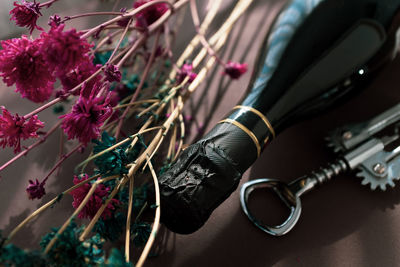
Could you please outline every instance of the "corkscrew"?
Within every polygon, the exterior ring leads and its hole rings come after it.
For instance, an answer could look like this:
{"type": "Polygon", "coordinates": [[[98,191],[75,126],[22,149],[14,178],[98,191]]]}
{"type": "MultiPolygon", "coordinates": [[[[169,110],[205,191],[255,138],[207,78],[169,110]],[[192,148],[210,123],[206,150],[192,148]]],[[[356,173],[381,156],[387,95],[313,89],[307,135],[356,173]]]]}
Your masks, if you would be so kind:
{"type": "MultiPolygon", "coordinates": [[[[396,56],[400,21],[400,0],[290,0],[282,10],[273,24],[262,45],[247,92],[242,101],[237,105],[201,139],[184,150],[169,170],[159,177],[161,201],[161,221],[172,231],[185,234],[194,232],[205,223],[215,208],[223,202],[238,186],[243,173],[251,166],[260,155],[263,149],[286,128],[302,119],[319,113],[338,104],[364,89],[381,67],[396,56]]],[[[334,171],[344,168],[344,163],[340,162],[330,168],[334,171]]]]}
{"type": "Polygon", "coordinates": [[[370,186],[371,190],[378,188],[384,191],[387,186],[394,187],[395,181],[400,179],[400,144],[396,146],[399,140],[400,103],[381,114],[366,122],[346,126],[337,129],[329,135],[327,139],[330,147],[334,148],[334,151],[340,152],[338,159],[324,167],[310,174],[299,178],[289,183],[286,183],[279,180],[266,178],[253,180],[243,184],[240,191],[240,200],[242,208],[244,212],[253,224],[266,233],[276,236],[280,236],[289,232],[296,224],[300,216],[302,208],[300,199],[302,195],[310,191],[319,185],[345,172],[357,170],[359,172],[356,175],[363,178],[362,184],[370,186]],[[272,189],[289,209],[290,213],[288,217],[282,224],[274,226],[269,226],[263,223],[254,216],[249,210],[248,205],[251,193],[260,188],[265,188],[272,189]],[[388,128],[392,128],[392,134],[382,136],[382,132],[388,131],[388,128]],[[396,147],[388,151],[388,147],[396,147]]]}

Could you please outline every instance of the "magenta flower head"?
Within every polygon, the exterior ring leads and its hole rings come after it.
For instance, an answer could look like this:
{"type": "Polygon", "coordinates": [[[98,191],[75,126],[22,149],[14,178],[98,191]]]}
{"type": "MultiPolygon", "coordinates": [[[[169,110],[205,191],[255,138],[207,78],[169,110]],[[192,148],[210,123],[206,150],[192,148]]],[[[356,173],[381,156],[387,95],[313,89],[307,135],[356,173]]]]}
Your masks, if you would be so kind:
{"type": "Polygon", "coordinates": [[[193,71],[193,67],[191,63],[185,63],[181,68],[177,76],[177,84],[180,84],[188,75],[189,79],[188,82],[191,83],[197,76],[198,75],[194,72],[193,71]]]}
{"type": "Polygon", "coordinates": [[[243,74],[247,72],[247,64],[245,63],[242,64],[235,62],[228,61],[226,65],[225,66],[224,74],[228,75],[229,76],[233,79],[237,79],[241,77],[243,74]]]}
{"type": "MultiPolygon", "coordinates": [[[[78,215],[78,218],[93,218],[108,196],[111,188],[106,186],[100,183],[96,188],[94,192],[87,203],[83,208],[78,215]]],[[[86,183],[85,184],[77,188],[70,192],[73,198],[72,206],[77,209],[84,199],[91,188],[92,184],[86,183]]],[[[120,205],[120,201],[116,199],[112,199],[102,213],[102,218],[106,219],[111,217],[116,206],[120,205]]],[[[84,174],[81,178],[74,176],[73,182],[75,185],[89,178],[87,174],[84,174]]]]}
{"type": "Polygon", "coordinates": [[[22,96],[27,98],[34,102],[42,102],[48,100],[52,93],[55,80],[45,61],[43,55],[38,51],[42,45],[42,43],[40,39],[32,41],[23,35],[22,37],[3,41],[1,41],[2,50],[0,50],[0,76],[3,77],[3,81],[9,86],[16,84],[16,91],[20,93],[22,96]]]}
{"type": "Polygon", "coordinates": [[[107,63],[105,69],[104,68],[105,77],[106,81],[112,82],[117,81],[115,82],[120,82],[122,77],[121,73],[119,70],[118,66],[111,64],[107,63]]]}
{"type": "MultiPolygon", "coordinates": [[[[59,77],[62,84],[64,93],[68,92],[84,81],[97,71],[102,65],[94,65],[92,60],[93,59],[89,57],[87,61],[83,61],[75,68],[70,71],[65,73],[59,77]]],[[[86,86],[92,87],[98,82],[99,82],[102,76],[98,75],[88,82],[86,86]]],[[[77,90],[73,95],[79,95],[81,91],[77,90]]]]}
{"type": "Polygon", "coordinates": [[[28,198],[32,200],[35,199],[40,199],[46,194],[44,186],[45,185],[45,181],[44,181],[40,183],[37,178],[35,181],[29,180],[29,184],[27,188],[26,189],[27,195],[28,193],[28,198]]]}
{"type": "MultiPolygon", "coordinates": [[[[136,14],[136,26],[142,28],[146,29],[147,27],[156,21],[167,11],[168,11],[168,5],[164,3],[159,3],[152,5],[149,7],[136,14]]],[[[133,5],[134,8],[137,8],[143,5],[152,1],[153,0],[137,0],[133,5]]]]}
{"type": "Polygon", "coordinates": [[[21,148],[20,143],[21,139],[35,138],[38,137],[37,133],[38,129],[43,128],[44,124],[39,120],[38,120],[36,115],[31,117],[27,122],[23,117],[19,117],[17,113],[14,117],[5,107],[0,107],[2,110],[2,115],[0,115],[0,144],[4,149],[6,146],[14,148],[14,153],[20,152],[21,148]]]}
{"type": "Polygon", "coordinates": [[[57,76],[60,76],[72,70],[82,63],[88,60],[88,53],[92,45],[89,44],[86,39],[80,38],[80,34],[74,29],[63,31],[65,25],[63,24],[56,27],[52,27],[48,33],[42,32],[41,37],[43,44],[40,50],[44,57],[50,68],[56,71],[57,76]]]}
{"type": "Polygon", "coordinates": [[[87,145],[92,139],[96,139],[100,134],[100,128],[103,124],[112,114],[112,109],[110,106],[109,96],[105,100],[104,97],[97,97],[96,95],[100,87],[98,82],[88,94],[88,89],[84,87],[81,91],[81,94],[75,105],[72,107],[72,111],[70,113],[60,116],[63,121],[61,126],[70,139],[77,138],[82,144],[87,145]]]}
{"type": "Polygon", "coordinates": [[[31,35],[32,33],[35,28],[39,30],[44,30],[36,24],[38,17],[42,15],[40,12],[40,8],[39,4],[34,1],[33,3],[28,1],[22,0],[21,5],[16,2],[14,2],[14,4],[15,8],[10,11],[11,16],[10,20],[15,20],[16,24],[17,25],[21,27],[28,27],[30,30],[31,35]]]}
{"type": "Polygon", "coordinates": [[[56,14],[52,16],[50,16],[48,23],[48,25],[52,27],[56,27],[62,24],[62,20],[60,16],[56,14]]]}

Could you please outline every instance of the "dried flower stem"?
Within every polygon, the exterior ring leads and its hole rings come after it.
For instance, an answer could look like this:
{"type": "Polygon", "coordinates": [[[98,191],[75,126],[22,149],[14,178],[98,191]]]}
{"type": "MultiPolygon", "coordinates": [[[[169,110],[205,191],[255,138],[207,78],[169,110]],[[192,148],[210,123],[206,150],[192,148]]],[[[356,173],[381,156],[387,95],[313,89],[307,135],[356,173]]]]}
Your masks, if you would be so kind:
{"type": "Polygon", "coordinates": [[[80,89],[85,82],[89,82],[90,81],[99,74],[101,73],[104,68],[105,67],[102,67],[94,73],[88,78],[83,82],[78,85],[72,89],[67,93],[64,96],[56,98],[53,100],[45,104],[33,111],[23,116],[24,119],[28,119],[34,115],[35,115],[43,111],[61,101],[68,97],[72,94],[80,89]]]}
{"type": "Polygon", "coordinates": [[[64,133],[62,129],[60,129],[60,135],[59,150],[59,158],[61,158],[63,156],[64,152],[64,133]]]}
{"type": "Polygon", "coordinates": [[[203,32],[200,31],[200,22],[197,8],[195,0],[190,0],[190,8],[192,16],[192,19],[200,41],[204,47],[205,48],[206,48],[209,55],[215,57],[215,58],[219,64],[223,65],[225,64],[218,56],[216,52],[210,45],[206,39],[203,32]]]}
{"type": "Polygon", "coordinates": [[[63,23],[70,20],[78,18],[86,17],[90,16],[107,15],[121,15],[125,13],[117,12],[88,12],[90,13],[85,13],[72,16],[66,16],[61,22],[63,23]]]}
{"type": "Polygon", "coordinates": [[[107,62],[108,64],[111,61],[115,54],[118,50],[121,44],[129,29],[129,25],[130,25],[132,21],[132,17],[127,24],[122,35],[121,36],[116,46],[107,62]]]}
{"type": "Polygon", "coordinates": [[[98,183],[96,182],[92,184],[91,188],[87,194],[86,195],[82,202],[79,206],[73,213],[71,216],[62,226],[57,232],[56,234],[50,241],[47,245],[44,251],[44,254],[47,254],[53,246],[58,239],[58,236],[61,235],[68,226],[70,223],[83,208],[89,200],[92,195],[97,187],[98,183]]]}
{"type": "Polygon", "coordinates": [[[146,208],[148,204],[147,201],[146,201],[138,213],[138,214],[135,218],[135,222],[137,222],[146,208]]]}
{"type": "Polygon", "coordinates": [[[148,240],[138,261],[136,265],[138,267],[142,267],[147,257],[154,242],[159,227],[160,219],[160,215],[161,211],[160,206],[161,205],[160,200],[160,191],[158,183],[158,179],[153,167],[149,158],[148,157],[149,167],[153,178],[155,190],[156,201],[155,205],[156,205],[155,217],[151,232],[148,240]]]}
{"type": "Polygon", "coordinates": [[[177,125],[174,125],[170,142],[168,149],[167,158],[168,160],[174,157],[175,153],[176,140],[177,134],[177,125]]]}
{"type": "MultiPolygon", "coordinates": [[[[214,0],[211,7],[206,16],[200,27],[200,28],[199,32],[203,34],[204,34],[215,17],[221,4],[222,0],[214,0]]],[[[194,50],[200,42],[200,36],[197,34],[191,41],[179,58],[176,63],[179,66],[183,65],[184,61],[192,54],[194,50]]],[[[173,70],[170,74],[169,79],[172,80],[175,78],[176,74],[176,70],[173,70]]]]}
{"type": "Polygon", "coordinates": [[[77,169],[86,164],[92,160],[96,159],[96,158],[101,156],[108,152],[109,152],[126,143],[133,138],[143,134],[154,130],[161,129],[164,127],[162,126],[157,126],[155,127],[154,127],[142,130],[135,134],[127,138],[108,148],[96,154],[91,156],[76,166],[76,170],[77,169]]]}
{"type": "Polygon", "coordinates": [[[50,1],[43,3],[39,5],[40,9],[42,7],[47,7],[47,8],[51,6],[54,2],[59,1],[57,0],[50,0],[50,1]]]}
{"type": "Polygon", "coordinates": [[[158,99],[148,99],[146,100],[142,100],[136,101],[132,103],[125,104],[119,105],[113,108],[114,110],[127,107],[129,106],[133,106],[142,104],[147,103],[158,103],[161,101],[158,99]]]}
{"type": "Polygon", "coordinates": [[[175,120],[182,108],[182,102],[178,102],[178,104],[176,108],[169,118],[166,121],[163,125],[166,130],[164,131],[160,129],[157,134],[149,145],[130,168],[128,172],[128,175],[124,177],[118,185],[114,189],[110,194],[108,198],[104,204],[100,207],[96,214],[92,219],[81,235],[79,240],[83,241],[90,232],[100,217],[105,208],[121,187],[123,187],[128,180],[132,178],[139,168],[144,162],[147,157],[153,152],[158,145],[160,139],[162,139],[172,122],[175,120]]]}
{"type": "MultiPolygon", "coordinates": [[[[170,160],[174,155],[176,142],[177,130],[177,124],[174,123],[171,137],[170,138],[167,155],[167,160],[170,160]]],[[[175,105],[175,103],[174,99],[171,99],[170,104],[170,111],[168,112],[172,113],[174,109],[175,105]]],[[[179,119],[179,114],[178,117],[179,119]]]]}
{"type": "Polygon", "coordinates": [[[37,141],[33,144],[31,145],[14,157],[0,167],[0,172],[16,161],[23,156],[28,154],[29,150],[30,151],[39,145],[46,141],[46,140],[50,135],[56,131],[59,126],[60,126],[61,122],[59,122],[53,126],[48,132],[37,141]]]}
{"type": "Polygon", "coordinates": [[[125,237],[125,257],[127,262],[131,261],[130,260],[130,234],[132,213],[133,199],[134,178],[133,176],[130,180],[129,187],[129,198],[128,207],[126,224],[125,237]]]}
{"type": "MultiPolygon", "coordinates": [[[[129,18],[134,16],[138,13],[153,5],[159,4],[162,3],[168,4],[170,8],[170,10],[179,7],[178,3],[176,3],[177,7],[174,7],[169,1],[165,0],[155,0],[142,5],[141,6],[121,15],[117,17],[107,21],[99,25],[88,31],[88,32],[81,36],[81,38],[86,38],[107,26],[126,18],[129,18]]],[[[168,18],[171,13],[172,12],[165,12],[168,13],[168,18]]],[[[187,3],[188,0],[183,1],[187,3]]],[[[149,33],[150,31],[150,26],[149,28],[149,33]]],[[[158,23],[157,26],[159,26],[158,23]]]]}
{"type": "Polygon", "coordinates": [[[67,159],[74,153],[79,150],[82,146],[83,145],[78,145],[67,154],[61,156],[59,160],[49,172],[45,177],[42,182],[46,182],[47,180],[53,172],[59,168],[63,162],[67,159]]]}
{"type": "MultiPolygon", "coordinates": [[[[234,24],[247,9],[252,2],[252,0],[242,0],[238,2],[228,18],[223,24],[220,28],[210,39],[208,43],[212,46],[216,45],[218,41],[220,44],[218,49],[214,48],[216,52],[226,42],[221,39],[225,39],[231,30],[234,24]]],[[[198,66],[207,54],[207,49],[203,48],[192,62],[194,68],[198,66]]],[[[199,81],[205,78],[200,79],[198,74],[198,76],[199,81]]],[[[196,84],[192,82],[191,85],[196,84]]],[[[209,61],[212,62],[214,61],[209,61]]]]}
{"type": "MultiPolygon", "coordinates": [[[[155,154],[162,143],[170,127],[179,115],[183,108],[183,104],[182,99],[179,95],[178,100],[178,102],[176,107],[171,114],[169,118],[165,121],[163,125],[165,129],[166,130],[159,130],[158,134],[157,135],[153,140],[152,144],[156,142],[156,144],[155,148],[150,151],[152,151],[150,155],[146,152],[146,156],[149,156],[150,161],[151,159],[155,154]]],[[[149,161],[148,160],[143,168],[143,170],[145,169],[149,161]]]]}
{"type": "MultiPolygon", "coordinates": [[[[154,117],[150,117],[140,129],[139,132],[142,131],[143,131],[153,123],[154,119],[154,117]]],[[[127,153],[129,149],[134,147],[138,140],[138,137],[135,137],[128,148],[127,149],[127,153]]],[[[159,115],[161,113],[165,106],[165,104],[163,104],[157,109],[156,114],[159,115]]],[[[162,125],[160,129],[166,129],[162,125]]],[[[128,165],[129,167],[129,164],[128,165]]]]}
{"type": "Polygon", "coordinates": [[[91,231],[93,228],[96,222],[98,221],[104,210],[108,205],[109,203],[113,198],[119,191],[121,187],[123,187],[128,180],[126,176],[124,176],[120,182],[118,184],[111,192],[106,201],[102,205],[97,212],[85,229],[84,231],[79,238],[81,242],[82,241],[83,241],[91,231]]]}
{"type": "Polygon", "coordinates": [[[156,107],[160,105],[160,100],[156,101],[158,102],[155,102],[151,105],[143,110],[139,113],[137,114],[137,118],[139,118],[150,111],[156,107]]]}
{"type": "MultiPolygon", "coordinates": [[[[37,216],[48,208],[50,207],[60,199],[59,196],[57,196],[36,210],[19,224],[16,228],[14,228],[8,236],[6,242],[9,242],[17,232],[23,228],[23,227],[37,216]]],[[[81,186],[86,183],[91,181],[94,179],[98,178],[101,174],[97,174],[75,185],[61,193],[60,195],[64,195],[81,186]]],[[[115,175],[114,177],[119,177],[115,175]]],[[[108,178],[110,177],[105,177],[108,178]]]]}
{"type": "Polygon", "coordinates": [[[108,181],[112,179],[116,179],[116,177],[110,177],[106,178],[100,179],[93,183],[90,190],[89,191],[86,195],[85,197],[78,207],[73,213],[70,217],[62,226],[57,232],[56,234],[47,245],[44,251],[44,254],[47,254],[53,246],[58,239],[59,236],[63,233],[70,223],[79,213],[85,206],[90,199],[90,198],[99,184],[108,181]]]}
{"type": "Polygon", "coordinates": [[[182,149],[183,143],[183,141],[185,137],[185,126],[182,114],[180,114],[178,118],[179,119],[180,129],[180,133],[181,133],[179,141],[177,150],[175,155],[172,161],[175,161],[179,155],[182,149]]]}
{"type": "MultiPolygon", "coordinates": [[[[129,103],[131,103],[135,102],[140,92],[149,73],[151,67],[154,60],[159,40],[159,37],[161,32],[159,30],[156,35],[155,40],[153,46],[152,52],[141,77],[140,82],[136,89],[134,94],[133,94],[129,103]]],[[[119,122],[116,130],[115,137],[118,138],[122,127],[122,124],[130,108],[128,107],[129,108],[125,109],[123,113],[119,119],[119,122]]],[[[125,58],[125,56],[116,66],[120,66],[125,58]]],[[[142,36],[142,39],[144,39],[144,36],[142,36]]],[[[129,52],[126,54],[129,55],[129,52]]]]}
{"type": "Polygon", "coordinates": [[[109,41],[115,36],[123,32],[125,30],[118,27],[118,30],[115,30],[114,32],[107,34],[107,36],[100,40],[96,46],[96,47],[92,52],[92,54],[96,54],[94,53],[99,52],[100,54],[99,48],[100,48],[109,41]]]}

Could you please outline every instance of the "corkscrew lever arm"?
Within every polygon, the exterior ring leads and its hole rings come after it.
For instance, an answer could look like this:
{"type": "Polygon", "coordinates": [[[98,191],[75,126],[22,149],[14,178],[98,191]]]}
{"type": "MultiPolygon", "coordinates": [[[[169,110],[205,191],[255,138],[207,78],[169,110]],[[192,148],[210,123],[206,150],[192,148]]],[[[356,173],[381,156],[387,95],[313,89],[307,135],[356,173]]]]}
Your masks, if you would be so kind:
{"type": "Polygon", "coordinates": [[[269,234],[276,236],[280,236],[289,232],[296,224],[300,216],[302,207],[300,197],[304,194],[317,186],[346,171],[357,170],[361,171],[356,175],[364,177],[362,184],[370,184],[372,190],[378,187],[384,191],[387,185],[394,186],[394,180],[400,180],[400,145],[396,146],[392,151],[385,151],[385,147],[399,140],[399,125],[397,124],[400,119],[400,103],[379,115],[366,122],[354,125],[345,131],[357,133],[352,137],[356,140],[352,143],[351,149],[344,148],[343,155],[326,167],[288,183],[273,179],[266,178],[253,180],[246,183],[242,186],[240,193],[240,200],[243,211],[251,221],[260,229],[269,234]],[[248,207],[249,197],[254,190],[262,187],[272,189],[290,210],[289,216],[282,224],[274,226],[269,226],[264,224],[255,217],[250,211],[248,207]],[[385,129],[394,124],[394,132],[391,136],[375,137],[373,135],[385,129]],[[369,130],[372,128],[376,129],[373,131],[369,130]]]}

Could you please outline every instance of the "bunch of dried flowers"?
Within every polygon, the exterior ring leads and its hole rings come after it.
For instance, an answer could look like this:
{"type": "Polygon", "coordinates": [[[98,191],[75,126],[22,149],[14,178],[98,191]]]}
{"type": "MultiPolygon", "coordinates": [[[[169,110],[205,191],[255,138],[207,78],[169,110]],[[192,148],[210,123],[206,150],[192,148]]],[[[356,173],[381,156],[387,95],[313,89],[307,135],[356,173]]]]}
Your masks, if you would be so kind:
{"type": "Polygon", "coordinates": [[[0,146],[12,148],[17,155],[0,167],[0,172],[47,140],[60,127],[67,137],[66,142],[72,142],[77,145],[67,153],[62,152],[59,159],[43,179],[30,180],[26,189],[29,199],[41,199],[46,193],[46,181],[68,158],[84,149],[92,150],[90,156],[77,167],[79,175],[71,174],[73,186],[31,214],[0,242],[0,263],[7,266],[80,265],[128,266],[131,261],[131,243],[144,247],[136,266],[143,264],[149,252],[159,225],[160,205],[156,172],[162,172],[173,162],[182,150],[185,134],[185,121],[182,112],[183,106],[215,63],[222,65],[224,74],[236,80],[247,71],[247,65],[229,61],[225,63],[218,56],[218,51],[224,44],[234,24],[250,4],[252,0],[239,0],[228,19],[211,37],[207,39],[207,30],[217,13],[222,0],[210,1],[211,6],[204,20],[200,22],[195,0],[136,0],[130,7],[108,12],[93,12],[64,17],[55,14],[49,17],[47,32],[36,23],[42,10],[56,4],[57,0],[53,0],[43,3],[22,0],[14,3],[14,7],[10,12],[11,19],[19,26],[28,28],[30,34],[35,31],[41,32],[38,38],[23,35],[19,38],[1,41],[0,60],[0,75],[7,86],[13,86],[20,96],[40,105],[35,110],[22,116],[12,113],[5,107],[1,107],[0,122],[0,146]],[[75,210],[60,228],[54,229],[41,240],[42,251],[26,251],[18,248],[10,243],[13,236],[35,217],[61,200],[65,195],[72,195],[72,205],[75,210]],[[189,4],[196,34],[177,61],[173,61],[173,33],[177,31],[181,10],[189,4]],[[73,20],[89,16],[111,16],[112,18],[90,29],[80,30],[73,28],[73,20]],[[58,121],[50,127],[38,118],[41,112],[52,107],[57,112],[62,112],[68,107],[68,103],[72,103],[70,111],[58,116],[58,121]],[[125,233],[125,254],[113,249],[108,259],[102,247],[103,242],[117,240],[125,233]],[[140,217],[145,209],[155,211],[155,217],[152,223],[144,222],[140,217]],[[139,130],[133,134],[125,131],[125,124],[133,119],[139,130]],[[155,204],[149,200],[148,187],[155,187],[155,204]],[[79,226],[75,222],[76,217],[90,220],[88,224],[79,226]],[[157,162],[164,162],[153,167],[153,158],[159,154],[165,157],[157,162]],[[20,144],[26,139],[38,139],[28,147],[20,144]],[[139,185],[134,184],[140,176],[144,177],[139,185]],[[196,46],[203,46],[198,53],[194,54],[196,46]],[[94,163],[93,170],[87,170],[90,162],[94,163]],[[161,147],[167,153],[160,153],[161,147]]]}

